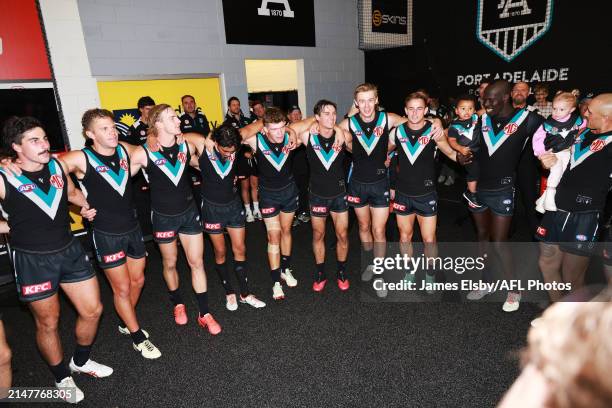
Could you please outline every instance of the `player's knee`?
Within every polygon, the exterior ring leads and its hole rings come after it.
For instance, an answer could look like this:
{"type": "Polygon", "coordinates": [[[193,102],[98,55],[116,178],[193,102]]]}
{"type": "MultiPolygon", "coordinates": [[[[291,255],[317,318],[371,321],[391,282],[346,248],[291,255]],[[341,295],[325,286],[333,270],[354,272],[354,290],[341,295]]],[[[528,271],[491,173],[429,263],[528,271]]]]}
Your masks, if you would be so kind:
{"type": "Polygon", "coordinates": [[[371,223],[367,222],[359,222],[359,232],[365,233],[369,233],[371,230],[371,223]]]}
{"type": "Polygon", "coordinates": [[[385,241],[386,237],[386,228],[377,226],[372,228],[372,233],[375,241],[377,242],[381,242],[385,241]]]}
{"type": "Polygon", "coordinates": [[[343,246],[348,244],[348,233],[346,230],[336,231],[336,236],[338,243],[339,244],[343,246]]]}
{"type": "Polygon", "coordinates": [[[400,242],[405,243],[410,242],[412,241],[413,233],[412,231],[400,231],[399,237],[400,241],[400,242]]]}
{"type": "Polygon", "coordinates": [[[144,274],[141,274],[141,275],[134,277],[131,281],[131,285],[132,287],[141,288],[144,286],[145,280],[144,274]]]}
{"type": "Polygon", "coordinates": [[[169,271],[176,271],[177,256],[167,256],[163,258],[162,263],[164,270],[169,271]]]}
{"type": "Polygon", "coordinates": [[[481,229],[477,230],[477,237],[478,241],[488,241],[490,236],[490,233],[488,229],[481,229]]]}
{"type": "Polygon", "coordinates": [[[434,244],[436,243],[436,239],[435,235],[423,235],[422,238],[424,244],[434,244]]]}
{"type": "Polygon", "coordinates": [[[234,257],[238,256],[242,258],[245,255],[246,251],[246,247],[244,243],[238,243],[233,245],[232,246],[232,250],[234,254],[234,257]]]}
{"type": "Polygon", "coordinates": [[[36,319],[36,326],[38,331],[49,333],[55,332],[58,330],[59,316],[59,311],[56,315],[56,313],[48,314],[44,316],[38,316],[36,319]]]}
{"type": "Polygon", "coordinates": [[[101,302],[97,302],[97,304],[92,305],[88,307],[83,311],[80,313],[80,317],[87,320],[93,320],[91,321],[99,320],[102,314],[103,310],[103,306],[101,302]]]}
{"type": "Polygon", "coordinates": [[[114,285],[114,295],[122,299],[129,299],[130,293],[130,287],[132,283],[132,282],[127,280],[124,282],[122,282],[118,284],[114,285]]]}
{"type": "Polygon", "coordinates": [[[312,236],[313,242],[317,242],[317,243],[323,240],[324,238],[324,231],[320,230],[313,230],[312,236]]]}
{"type": "Polygon", "coordinates": [[[7,346],[9,345],[5,343],[2,345],[0,345],[0,366],[10,366],[12,357],[12,353],[10,347],[7,346]]]}
{"type": "Polygon", "coordinates": [[[194,257],[190,257],[189,259],[188,257],[188,263],[191,270],[199,270],[204,268],[204,266],[203,257],[199,257],[195,258],[194,257]]]}

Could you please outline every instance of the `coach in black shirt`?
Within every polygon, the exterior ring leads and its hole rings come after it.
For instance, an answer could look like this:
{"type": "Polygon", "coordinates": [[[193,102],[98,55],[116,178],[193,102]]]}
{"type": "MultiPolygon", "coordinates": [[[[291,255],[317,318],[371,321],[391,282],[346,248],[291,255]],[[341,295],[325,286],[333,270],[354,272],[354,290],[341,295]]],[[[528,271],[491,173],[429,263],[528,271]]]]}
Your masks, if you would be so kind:
{"type": "Polygon", "coordinates": [[[194,97],[190,95],[184,95],[181,99],[182,106],[185,113],[180,116],[180,128],[183,133],[194,132],[207,136],[210,132],[210,128],[208,120],[204,114],[198,111],[194,97]]]}

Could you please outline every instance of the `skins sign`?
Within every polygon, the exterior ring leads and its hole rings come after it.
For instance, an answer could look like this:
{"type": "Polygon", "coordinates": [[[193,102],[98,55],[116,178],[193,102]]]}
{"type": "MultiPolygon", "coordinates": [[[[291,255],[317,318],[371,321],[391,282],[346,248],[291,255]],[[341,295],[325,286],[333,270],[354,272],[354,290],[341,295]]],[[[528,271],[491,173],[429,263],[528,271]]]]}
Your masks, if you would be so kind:
{"type": "Polygon", "coordinates": [[[510,62],[545,34],[550,27],[552,19],[553,0],[478,0],[477,9],[477,30],[476,34],[479,41],[509,63],[510,62]]]}

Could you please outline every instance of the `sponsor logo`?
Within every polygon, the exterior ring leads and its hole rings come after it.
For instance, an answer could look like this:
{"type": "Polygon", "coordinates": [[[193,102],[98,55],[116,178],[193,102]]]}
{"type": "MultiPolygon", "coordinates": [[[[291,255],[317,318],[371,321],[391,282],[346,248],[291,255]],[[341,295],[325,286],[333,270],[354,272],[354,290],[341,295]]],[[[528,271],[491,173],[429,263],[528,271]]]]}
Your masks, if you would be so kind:
{"type": "Polygon", "coordinates": [[[262,150],[262,153],[267,156],[271,154],[271,151],[269,150],[262,150]]]}
{"type": "Polygon", "coordinates": [[[95,170],[99,173],[103,173],[108,171],[110,170],[108,166],[103,165],[101,166],[97,166],[95,170]]]}
{"type": "Polygon", "coordinates": [[[258,9],[258,15],[263,16],[269,16],[289,18],[295,18],[294,12],[291,8],[289,4],[289,0],[262,0],[261,6],[258,9]],[[270,9],[269,6],[270,3],[278,4],[283,6],[283,10],[270,9]]]}
{"type": "Polygon", "coordinates": [[[327,207],[323,206],[313,206],[312,208],[311,206],[311,211],[317,213],[326,213],[327,211],[327,207]]]}
{"type": "Polygon", "coordinates": [[[504,128],[504,132],[508,135],[510,135],[516,132],[518,128],[518,126],[514,123],[509,123],[511,124],[507,124],[504,128]]]}
{"type": "Polygon", "coordinates": [[[24,184],[18,187],[18,191],[22,193],[26,193],[34,190],[38,187],[35,184],[31,183],[29,184],[24,184]]]}
{"type": "Polygon", "coordinates": [[[527,0],[501,0],[497,1],[487,0],[478,0],[477,11],[477,30],[476,35],[479,41],[503,59],[510,62],[544,35],[550,27],[552,19],[552,6],[553,0],[540,1],[536,2],[531,0],[531,8],[527,0]]]}
{"type": "Polygon", "coordinates": [[[395,202],[394,201],[392,208],[401,211],[405,211],[407,206],[399,204],[395,202]]]}
{"type": "Polygon", "coordinates": [[[175,235],[175,231],[157,231],[159,232],[155,232],[155,237],[158,238],[173,238],[175,235]]]}
{"type": "Polygon", "coordinates": [[[157,159],[155,162],[155,163],[157,166],[161,166],[165,165],[166,161],[166,159],[157,159]]]}
{"type": "Polygon", "coordinates": [[[373,133],[378,137],[382,136],[382,135],[384,131],[383,127],[377,126],[376,128],[375,126],[373,133]]]}
{"type": "Polygon", "coordinates": [[[511,204],[512,202],[512,200],[508,199],[504,200],[503,199],[503,204],[506,205],[511,204]]]}
{"type": "Polygon", "coordinates": [[[600,139],[597,139],[593,141],[590,146],[590,150],[593,152],[597,152],[604,148],[605,147],[605,143],[604,141],[600,139]]]}
{"type": "Polygon", "coordinates": [[[431,200],[430,202],[429,200],[429,205],[436,205],[436,201],[435,200],[431,200]]]}
{"type": "Polygon", "coordinates": [[[62,189],[64,187],[64,183],[63,178],[59,175],[52,175],[50,178],[50,184],[54,187],[58,189],[62,189]]]}
{"type": "Polygon", "coordinates": [[[185,119],[184,122],[185,124],[189,124],[189,120],[187,119],[185,119]]]}
{"type": "Polygon", "coordinates": [[[268,208],[262,208],[261,211],[262,214],[270,214],[274,213],[275,209],[275,207],[272,207],[268,208]]]}
{"type": "Polygon", "coordinates": [[[205,229],[212,230],[220,230],[221,228],[221,224],[219,223],[205,223],[205,229]]]}
{"type": "Polygon", "coordinates": [[[540,226],[539,226],[536,231],[537,235],[544,237],[546,235],[547,231],[546,229],[540,226]]]}
{"type": "Polygon", "coordinates": [[[347,201],[353,203],[360,203],[361,201],[359,197],[352,196],[348,195],[350,196],[347,196],[347,201]]]}
{"type": "Polygon", "coordinates": [[[483,126],[482,129],[483,132],[489,132],[490,128],[487,126],[483,126]]]}
{"type": "Polygon", "coordinates": [[[407,17],[405,16],[394,15],[384,14],[379,10],[374,10],[372,14],[372,23],[375,27],[379,27],[385,24],[389,24],[407,26],[407,17]]]}
{"type": "Polygon", "coordinates": [[[587,196],[579,195],[577,195],[576,200],[576,202],[581,204],[590,205],[592,202],[592,198],[587,196]]]}
{"type": "Polygon", "coordinates": [[[23,286],[21,288],[22,294],[23,296],[27,296],[36,294],[44,292],[46,292],[52,289],[52,286],[51,281],[48,281],[43,283],[23,286]]]}
{"type": "Polygon", "coordinates": [[[419,139],[418,140],[421,145],[426,145],[430,142],[430,138],[428,137],[419,137],[419,139]]]}
{"type": "Polygon", "coordinates": [[[111,263],[122,259],[126,256],[124,251],[122,250],[118,252],[113,254],[108,255],[104,255],[103,258],[104,263],[111,263]]]}
{"type": "Polygon", "coordinates": [[[576,240],[581,241],[587,241],[587,237],[585,235],[579,234],[580,235],[576,235],[576,240]]]}
{"type": "Polygon", "coordinates": [[[141,136],[145,136],[146,134],[147,133],[143,130],[140,131],[141,136]]]}
{"type": "Polygon", "coordinates": [[[120,162],[120,166],[123,170],[127,171],[128,169],[128,163],[126,159],[121,159],[120,162]]]}
{"type": "Polygon", "coordinates": [[[181,152],[179,152],[177,156],[178,160],[182,163],[186,163],[187,159],[187,157],[185,153],[181,152]]]}

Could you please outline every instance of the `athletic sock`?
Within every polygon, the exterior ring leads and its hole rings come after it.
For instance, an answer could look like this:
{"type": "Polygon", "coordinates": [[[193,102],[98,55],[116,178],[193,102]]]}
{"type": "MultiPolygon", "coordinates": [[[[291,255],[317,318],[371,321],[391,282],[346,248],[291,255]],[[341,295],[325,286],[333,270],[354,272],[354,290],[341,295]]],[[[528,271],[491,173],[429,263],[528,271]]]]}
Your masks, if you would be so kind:
{"type": "Polygon", "coordinates": [[[247,214],[252,214],[251,208],[250,204],[245,204],[244,206],[246,214],[249,215],[247,214]]]}
{"type": "Polygon", "coordinates": [[[197,302],[198,302],[200,316],[203,316],[209,313],[208,297],[208,293],[207,292],[204,292],[200,293],[196,293],[197,302]]]}
{"type": "Polygon", "coordinates": [[[337,260],[337,275],[340,279],[344,280],[346,279],[345,274],[346,264],[346,260],[344,261],[337,260]]]}
{"type": "Polygon", "coordinates": [[[314,279],[316,282],[320,282],[324,280],[326,278],[325,273],[325,263],[319,263],[317,264],[316,265],[316,274],[314,278],[314,279]]]}
{"type": "Polygon", "coordinates": [[[280,282],[281,278],[280,277],[281,270],[280,268],[276,268],[276,269],[271,270],[271,273],[273,282],[280,282]]]}
{"type": "Polygon", "coordinates": [[[259,202],[257,201],[253,201],[253,211],[255,212],[259,211],[259,202]]]}
{"type": "Polygon", "coordinates": [[[230,282],[229,272],[228,271],[227,265],[224,261],[224,263],[215,265],[215,269],[224,288],[227,296],[235,293],[230,282]]]}
{"type": "Polygon", "coordinates": [[[135,332],[131,332],[130,335],[134,344],[138,345],[146,340],[146,337],[140,328],[135,332]]]}
{"type": "Polygon", "coordinates": [[[249,295],[248,285],[247,266],[246,261],[240,261],[234,260],[234,270],[237,277],[239,283],[241,296],[244,298],[249,295]]]}
{"type": "Polygon", "coordinates": [[[84,345],[77,344],[75,350],[73,357],[74,364],[75,363],[78,367],[82,366],[89,360],[89,356],[91,351],[92,345],[88,345],[84,346],[84,345]]]}
{"type": "Polygon", "coordinates": [[[291,260],[291,255],[281,255],[281,270],[283,271],[290,268],[291,260]]]}
{"type": "Polygon", "coordinates": [[[63,359],[62,360],[59,364],[54,366],[48,365],[50,370],[54,376],[56,381],[54,382],[59,383],[64,379],[71,376],[71,374],[68,368],[63,359]]]}
{"type": "Polygon", "coordinates": [[[177,289],[172,291],[170,290],[168,291],[170,298],[170,299],[174,306],[178,305],[179,304],[184,304],[184,303],[181,296],[179,292],[179,291],[178,287],[177,289]]]}
{"type": "Polygon", "coordinates": [[[373,263],[373,249],[369,249],[371,250],[363,250],[363,258],[364,263],[366,266],[374,264],[373,263]]]}

